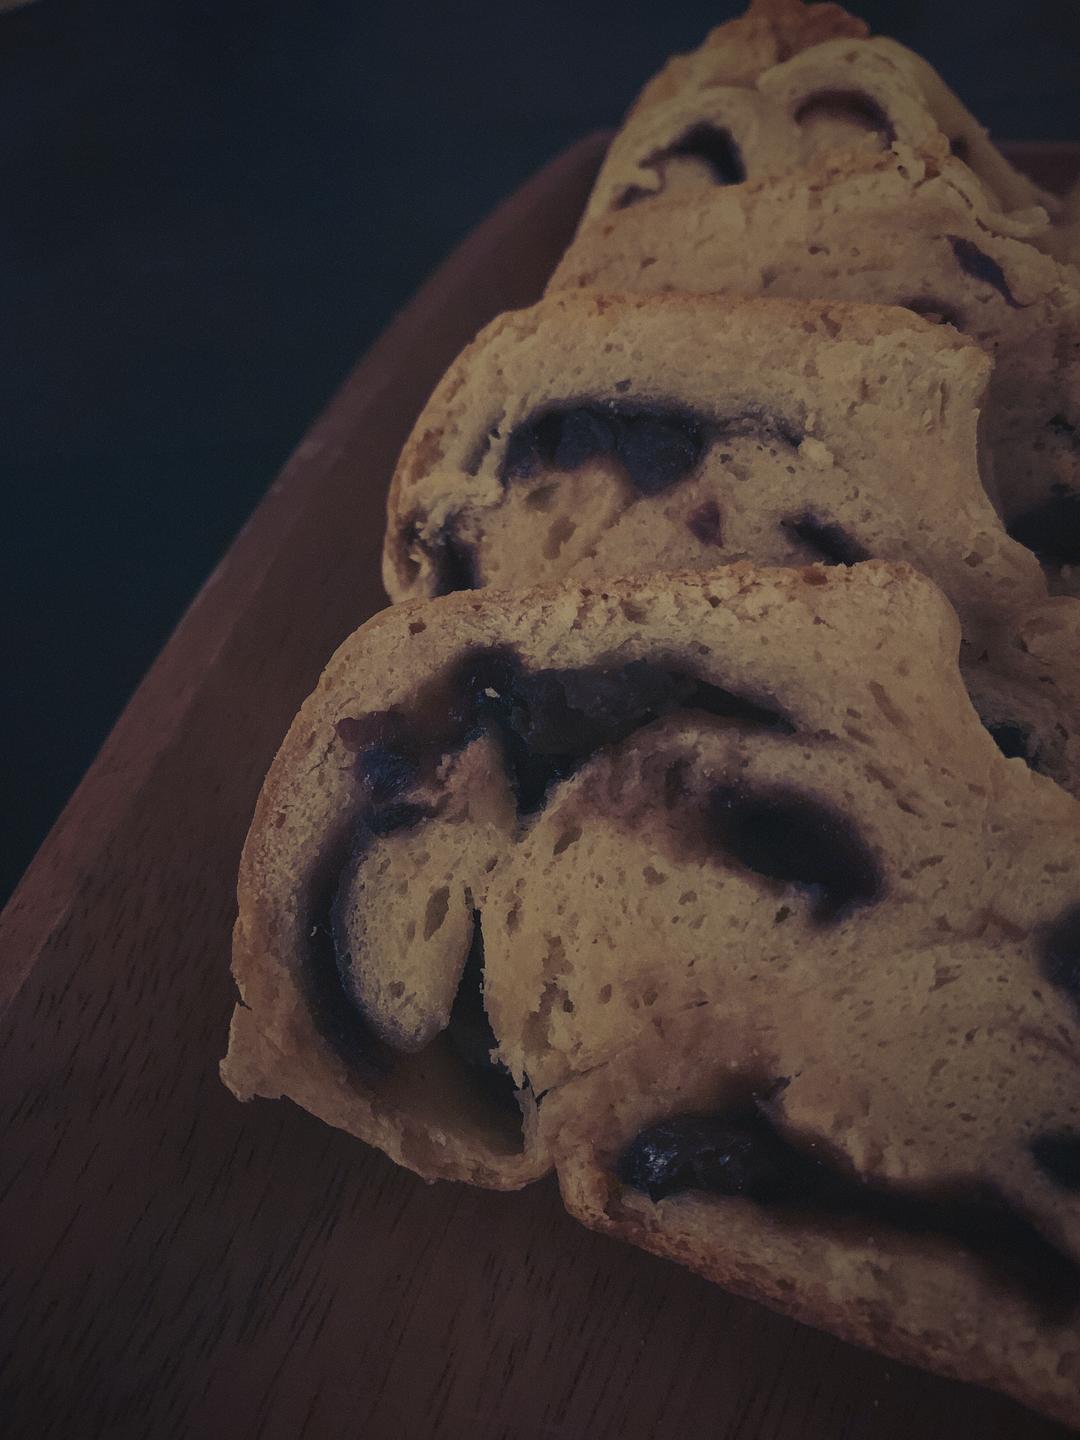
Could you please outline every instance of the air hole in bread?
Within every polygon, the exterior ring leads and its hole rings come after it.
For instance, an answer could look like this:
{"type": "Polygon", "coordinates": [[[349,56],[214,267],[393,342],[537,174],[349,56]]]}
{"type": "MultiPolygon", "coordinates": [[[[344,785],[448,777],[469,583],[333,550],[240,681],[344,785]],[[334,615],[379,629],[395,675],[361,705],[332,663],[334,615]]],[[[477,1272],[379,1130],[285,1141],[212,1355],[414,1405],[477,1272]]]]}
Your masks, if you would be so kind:
{"type": "Polygon", "coordinates": [[[714,183],[725,186],[744,182],[747,177],[741,153],[730,132],[707,122],[701,122],[690,129],[663,154],[669,156],[699,160],[705,164],[714,183]]]}
{"type": "Polygon", "coordinates": [[[817,92],[803,99],[796,110],[794,117],[796,124],[803,125],[817,120],[842,121],[867,132],[875,132],[881,135],[886,145],[892,145],[896,138],[895,129],[887,113],[871,96],[862,91],[834,89],[817,92]]]}
{"type": "Polygon", "coordinates": [[[1070,492],[1054,496],[1042,504],[1032,508],[1010,521],[1007,528],[1012,538],[1033,551],[1043,561],[1058,564],[1080,564],[1080,492],[1070,492]]]}
{"type": "Polygon", "coordinates": [[[1007,758],[1021,758],[1035,768],[1031,749],[1031,732],[1025,727],[1013,722],[990,723],[985,726],[1001,752],[1007,758]]]}

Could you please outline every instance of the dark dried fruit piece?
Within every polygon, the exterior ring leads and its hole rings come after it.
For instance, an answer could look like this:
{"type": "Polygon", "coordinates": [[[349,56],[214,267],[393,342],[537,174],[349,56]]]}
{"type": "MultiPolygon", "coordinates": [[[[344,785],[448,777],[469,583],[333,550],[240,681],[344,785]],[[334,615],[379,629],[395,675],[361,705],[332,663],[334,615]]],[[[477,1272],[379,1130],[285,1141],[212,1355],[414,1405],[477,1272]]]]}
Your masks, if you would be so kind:
{"type": "Polygon", "coordinates": [[[618,1161],[617,1175],[621,1183],[646,1193],[654,1201],[685,1190],[700,1190],[728,1196],[740,1196],[763,1203],[809,1199],[820,1182],[819,1166],[785,1144],[757,1110],[747,1108],[720,1115],[682,1115],[659,1123],[640,1132],[618,1161]]]}
{"type": "Polygon", "coordinates": [[[1072,492],[1055,496],[1041,505],[1028,510],[1010,522],[1007,528],[1012,538],[1033,551],[1044,561],[1060,564],[1080,564],[1080,493],[1072,492]]]}
{"type": "Polygon", "coordinates": [[[707,501],[692,511],[687,518],[687,526],[696,539],[705,545],[718,546],[722,544],[722,529],[720,509],[716,501],[707,501]]]}
{"type": "Polygon", "coordinates": [[[552,784],[571,775],[600,748],[622,741],[639,728],[678,710],[691,710],[787,734],[794,733],[790,720],[771,701],[736,694],[678,669],[642,660],[611,666],[599,665],[580,669],[528,671],[511,649],[494,647],[465,654],[448,673],[418,691],[407,713],[396,709],[338,721],[338,733],[350,749],[358,749],[355,765],[370,800],[363,817],[369,833],[384,835],[419,822],[430,810],[400,799],[418,781],[433,776],[441,760],[486,732],[499,739],[521,815],[533,813],[541,807],[552,784]]]}
{"type": "Polygon", "coordinates": [[[828,564],[849,566],[870,559],[870,553],[839,524],[821,519],[809,511],[796,519],[787,519],[781,523],[803,543],[816,550],[828,564]]]}
{"type": "Polygon", "coordinates": [[[732,693],[689,675],[648,661],[635,661],[616,667],[597,666],[581,670],[550,670],[529,672],[520,667],[487,690],[482,709],[484,724],[500,736],[521,814],[530,814],[541,808],[552,784],[571,775],[602,747],[618,743],[643,726],[677,710],[696,710],[790,733],[791,723],[775,708],[732,693]]]}
{"type": "Polygon", "coordinates": [[[372,746],[359,755],[356,764],[357,773],[366,784],[373,803],[380,804],[389,801],[416,783],[418,776],[418,766],[415,758],[387,746],[372,746]]]}
{"type": "Polygon", "coordinates": [[[990,284],[1006,301],[1011,308],[1025,308],[1013,295],[1007,279],[1000,265],[971,241],[961,236],[949,235],[948,240],[954,255],[961,269],[972,278],[990,284]]]}
{"type": "Polygon", "coordinates": [[[420,769],[416,732],[400,710],[393,708],[388,710],[371,712],[359,717],[344,717],[337,722],[335,730],[345,747],[356,754],[354,766],[357,775],[363,782],[373,805],[378,806],[391,800],[415,784],[419,777],[420,769]]]}
{"type": "Polygon", "coordinates": [[[617,443],[616,429],[611,420],[594,410],[580,408],[560,412],[551,412],[540,421],[538,427],[538,448],[546,463],[561,469],[576,469],[593,457],[613,451],[617,443]]]}
{"type": "Polygon", "coordinates": [[[567,470],[579,468],[590,460],[609,455],[621,462],[632,484],[642,495],[655,495],[684,479],[699,464],[706,445],[706,425],[690,412],[659,406],[609,404],[558,406],[515,427],[508,440],[502,471],[504,481],[534,473],[538,466],[567,470]]]}
{"type": "Polygon", "coordinates": [[[431,810],[426,806],[404,802],[399,802],[363,811],[362,821],[370,835],[381,837],[413,827],[431,816],[431,810]]]}
{"type": "Polygon", "coordinates": [[[648,1194],[653,1201],[688,1190],[748,1200],[767,1207],[842,1220],[869,1221],[903,1233],[945,1238],[967,1249],[1000,1281],[1024,1293],[1047,1321],[1058,1323],[1072,1317],[1080,1303],[1080,1267],[1035,1229],[1035,1225],[989,1184],[963,1183],[943,1187],[902,1187],[865,1180],[809,1141],[795,1141],[780,1134],[759,1107],[751,1105],[712,1115],[682,1115],[643,1129],[620,1156],[615,1169],[620,1183],[648,1194]]]}
{"type": "Polygon", "coordinates": [[[885,891],[881,868],[851,820],[813,797],[792,790],[756,791],[735,785],[717,787],[710,794],[708,820],[711,838],[755,873],[803,887],[814,895],[813,918],[820,923],[837,920],[855,907],[877,901],[885,891]]]}
{"type": "Polygon", "coordinates": [[[697,467],[706,446],[702,429],[696,422],[673,414],[641,412],[623,417],[617,432],[615,454],[625,467],[630,481],[643,496],[656,495],[678,483],[697,467]]]}
{"type": "Polygon", "coordinates": [[[388,745],[392,746],[402,741],[407,734],[408,724],[404,715],[399,709],[392,709],[368,712],[358,717],[344,717],[338,720],[335,726],[336,733],[348,750],[358,753],[370,746],[388,745]]]}

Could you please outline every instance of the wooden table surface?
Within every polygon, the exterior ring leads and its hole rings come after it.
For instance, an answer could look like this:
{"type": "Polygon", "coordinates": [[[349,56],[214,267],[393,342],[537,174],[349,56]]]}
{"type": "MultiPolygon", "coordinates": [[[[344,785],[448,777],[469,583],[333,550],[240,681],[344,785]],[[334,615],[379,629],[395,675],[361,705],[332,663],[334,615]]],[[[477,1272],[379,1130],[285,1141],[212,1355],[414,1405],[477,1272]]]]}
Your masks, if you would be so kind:
{"type": "MultiPolygon", "coordinates": [[[[6,1004],[0,1064],[0,1108],[5,1128],[0,1188],[0,1429],[8,1437],[290,1437],[474,1437],[478,1440],[594,1440],[708,1436],[726,1440],[1046,1440],[1067,1433],[1000,1398],[889,1363],[727,1295],[687,1272],[589,1233],[565,1217],[552,1181],[511,1196],[424,1183],[286,1103],[237,1104],[217,1080],[234,993],[227,967],[236,862],[261,778],[292,715],[337,642],[384,602],[378,578],[383,497],[397,452],[427,394],[456,351],[495,312],[532,301],[569,236],[605,144],[597,135],[572,148],[511,198],[447,261],[362,362],[267,495],[149,673],[0,920],[0,1003],[6,1004]]],[[[1077,148],[1025,148],[1021,159],[1044,180],[1062,183],[1079,169],[1077,148]]]]}

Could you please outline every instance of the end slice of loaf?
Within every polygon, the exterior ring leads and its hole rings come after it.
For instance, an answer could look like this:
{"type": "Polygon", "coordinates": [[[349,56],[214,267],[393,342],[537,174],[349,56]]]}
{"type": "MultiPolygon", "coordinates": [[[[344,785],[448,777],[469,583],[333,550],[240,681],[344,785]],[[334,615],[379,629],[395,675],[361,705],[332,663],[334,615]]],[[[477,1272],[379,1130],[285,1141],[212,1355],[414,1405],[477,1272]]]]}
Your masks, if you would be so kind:
{"type": "Polygon", "coordinates": [[[1074,1082],[1080,1027],[1080,804],[1000,754],[972,711],[956,666],[958,623],[937,589],[907,567],[871,562],[848,570],[745,568],[446,598],[391,608],[343,644],[291,728],[261,794],[241,866],[234,966],[242,996],[222,1074],[240,1097],[285,1095],[422,1174],[513,1188],[555,1166],[572,1213],[815,1324],[945,1373],[999,1386],[1053,1415],[1077,1415],[1075,1345],[1080,1286],[1080,1106],[1074,1082]]]}
{"type": "MultiPolygon", "coordinates": [[[[892,39],[839,33],[793,48],[789,58],[759,70],[751,63],[741,30],[724,39],[722,27],[697,53],[678,58],[647,87],[614,139],[585,211],[586,219],[633,205],[655,194],[734,184],[789,172],[819,156],[858,145],[870,150],[887,150],[892,144],[944,147],[958,156],[1003,210],[1039,208],[1062,223],[1040,234],[1037,243],[1068,259],[1074,230],[1059,198],[1037,186],[1004,158],[982,127],[924,59],[892,39]]],[[[786,6],[794,15],[804,7],[786,6]]]]}

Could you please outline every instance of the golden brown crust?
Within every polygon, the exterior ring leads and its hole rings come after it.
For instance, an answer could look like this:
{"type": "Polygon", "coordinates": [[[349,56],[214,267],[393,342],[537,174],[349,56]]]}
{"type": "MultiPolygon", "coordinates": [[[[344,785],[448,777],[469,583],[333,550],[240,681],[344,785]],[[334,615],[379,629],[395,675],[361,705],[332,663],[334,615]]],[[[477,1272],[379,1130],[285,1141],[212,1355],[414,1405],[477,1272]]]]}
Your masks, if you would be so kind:
{"type": "Polygon", "coordinates": [[[753,0],[745,15],[712,29],[698,50],[672,57],[640,93],[626,118],[639,115],[647,107],[664,103],[689,85],[750,84],[762,71],[826,40],[837,38],[862,38],[870,33],[867,24],[834,3],[803,4],[801,0],[753,0]]]}

